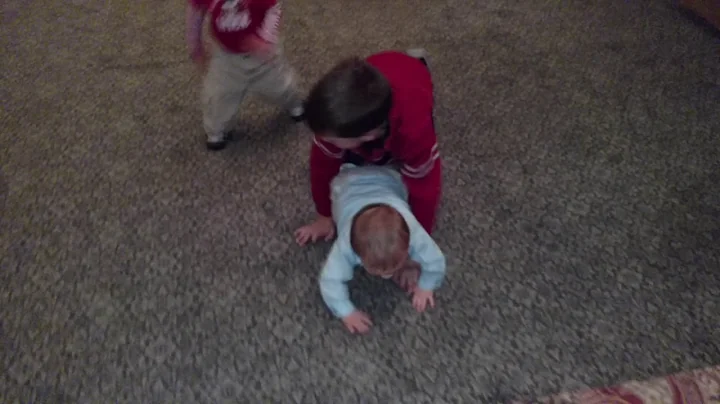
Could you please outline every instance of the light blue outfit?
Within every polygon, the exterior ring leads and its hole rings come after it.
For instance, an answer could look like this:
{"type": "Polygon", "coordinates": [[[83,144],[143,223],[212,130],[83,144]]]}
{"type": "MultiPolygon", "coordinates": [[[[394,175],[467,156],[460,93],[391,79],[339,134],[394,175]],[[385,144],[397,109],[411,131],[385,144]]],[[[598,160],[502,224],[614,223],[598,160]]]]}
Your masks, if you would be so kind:
{"type": "Polygon", "coordinates": [[[440,287],[444,279],[446,268],[446,261],[443,253],[413,215],[408,204],[408,194],[399,172],[389,167],[377,166],[355,166],[351,164],[344,164],[331,184],[332,214],[337,230],[337,237],[321,272],[319,283],[322,296],[326,304],[335,316],[343,318],[355,311],[355,307],[349,298],[347,283],[353,278],[354,269],[362,263],[351,247],[350,236],[352,221],[356,214],[368,205],[377,204],[384,204],[392,207],[402,215],[408,225],[410,238],[410,258],[420,264],[421,272],[418,283],[420,289],[433,291],[440,287]]]}

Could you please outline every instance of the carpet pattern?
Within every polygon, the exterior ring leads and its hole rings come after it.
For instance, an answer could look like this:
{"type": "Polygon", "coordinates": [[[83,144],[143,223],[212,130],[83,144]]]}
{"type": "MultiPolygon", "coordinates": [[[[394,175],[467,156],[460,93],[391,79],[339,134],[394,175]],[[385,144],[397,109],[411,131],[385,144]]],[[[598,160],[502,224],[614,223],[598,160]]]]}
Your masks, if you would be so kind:
{"type": "Polygon", "coordinates": [[[287,0],[284,48],[307,88],[341,56],[421,46],[429,49],[437,93],[436,117],[445,167],[445,192],[436,238],[448,257],[449,273],[433,311],[417,315],[406,297],[390,284],[359,275],[352,285],[353,300],[372,315],[377,327],[363,339],[348,335],[323,307],[315,280],[329,245],[297,248],[290,233],[313,216],[307,177],[308,133],[273,107],[251,99],[243,105],[238,124],[239,139],[220,154],[205,152],[198,108],[198,79],[184,49],[183,9],[179,1],[8,0],[3,2],[0,137],[0,403],[421,403],[500,402],[643,379],[720,364],[720,65],[718,36],[661,1],[448,0],[418,3],[396,0],[337,1],[287,0]]]}

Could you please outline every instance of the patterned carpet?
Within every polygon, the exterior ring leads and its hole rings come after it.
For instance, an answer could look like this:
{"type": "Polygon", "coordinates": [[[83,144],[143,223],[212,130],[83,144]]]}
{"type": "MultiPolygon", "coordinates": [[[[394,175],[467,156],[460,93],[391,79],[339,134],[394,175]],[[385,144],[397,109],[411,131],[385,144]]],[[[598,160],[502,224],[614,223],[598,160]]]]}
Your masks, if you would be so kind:
{"type": "MultiPolygon", "coordinates": [[[[348,335],[323,307],[315,281],[328,244],[302,249],[293,244],[291,231],[313,215],[307,180],[308,134],[271,107],[253,99],[242,107],[238,141],[218,155],[205,152],[198,109],[198,80],[184,50],[182,1],[7,0],[2,3],[0,153],[0,403],[467,403],[521,400],[718,366],[720,357],[720,37],[661,0],[604,0],[286,1],[285,49],[307,87],[342,56],[424,45],[429,50],[437,91],[436,117],[445,167],[445,193],[436,239],[448,256],[449,273],[433,311],[417,316],[406,297],[391,285],[359,275],[351,287],[355,301],[373,315],[377,327],[365,339],[348,335]]],[[[702,382],[697,389],[712,403],[714,384],[702,382]]],[[[683,378],[666,379],[666,392],[686,385],[683,378]]]]}

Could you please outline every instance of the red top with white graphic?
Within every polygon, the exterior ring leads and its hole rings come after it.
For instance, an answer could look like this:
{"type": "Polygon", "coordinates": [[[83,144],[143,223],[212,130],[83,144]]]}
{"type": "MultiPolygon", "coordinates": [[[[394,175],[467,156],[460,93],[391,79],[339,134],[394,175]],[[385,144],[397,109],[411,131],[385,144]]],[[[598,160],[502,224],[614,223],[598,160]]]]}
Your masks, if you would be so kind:
{"type": "Polygon", "coordinates": [[[211,31],[215,38],[227,51],[235,53],[245,53],[249,51],[245,44],[245,39],[254,35],[268,42],[277,43],[281,14],[281,3],[277,0],[189,0],[194,7],[208,12],[211,23],[211,31]]]}
{"type": "MultiPolygon", "coordinates": [[[[441,165],[433,119],[433,86],[430,74],[426,66],[417,59],[401,52],[385,51],[368,57],[366,61],[380,71],[389,81],[392,91],[392,107],[389,119],[389,133],[384,142],[380,142],[374,150],[360,148],[349,151],[371,164],[398,163],[404,181],[409,190],[409,202],[412,212],[428,233],[432,231],[441,194],[441,165]]],[[[310,156],[311,190],[318,214],[331,217],[330,182],[337,174],[342,163],[346,160],[348,153],[315,136],[310,156]]]]}

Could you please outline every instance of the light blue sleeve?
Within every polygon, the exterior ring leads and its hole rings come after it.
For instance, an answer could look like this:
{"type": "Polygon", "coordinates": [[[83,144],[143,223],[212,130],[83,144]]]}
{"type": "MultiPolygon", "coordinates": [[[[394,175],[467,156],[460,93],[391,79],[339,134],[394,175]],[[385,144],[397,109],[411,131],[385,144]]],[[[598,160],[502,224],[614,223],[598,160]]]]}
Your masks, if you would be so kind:
{"type": "Polygon", "coordinates": [[[347,283],[353,278],[354,268],[356,264],[353,255],[347,253],[343,253],[340,243],[336,241],[331,249],[320,275],[319,284],[322,297],[325,303],[333,314],[342,319],[357,309],[350,300],[347,283]]]}
{"type": "Polygon", "coordinates": [[[446,271],[446,260],[444,255],[440,249],[428,233],[417,223],[412,230],[412,243],[409,257],[421,265],[421,272],[418,284],[419,289],[434,291],[442,285],[446,271]]]}

